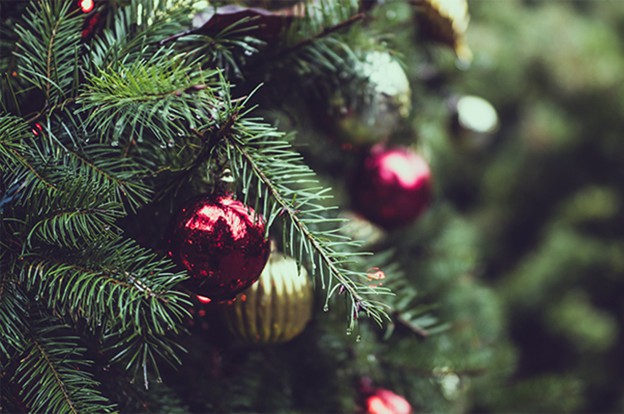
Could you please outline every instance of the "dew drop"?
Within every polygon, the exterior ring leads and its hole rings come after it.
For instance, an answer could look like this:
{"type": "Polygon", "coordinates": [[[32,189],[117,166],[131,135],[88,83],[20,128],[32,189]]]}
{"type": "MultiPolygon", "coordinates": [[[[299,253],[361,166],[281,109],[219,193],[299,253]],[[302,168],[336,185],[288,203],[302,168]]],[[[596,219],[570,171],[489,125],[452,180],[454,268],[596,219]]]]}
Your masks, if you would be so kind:
{"type": "Polygon", "coordinates": [[[356,342],[361,342],[361,335],[357,335],[356,340],[356,342]]]}
{"type": "Polygon", "coordinates": [[[323,308],[324,313],[325,312],[328,312],[329,311],[329,307],[326,303],[323,308]]]}
{"type": "Polygon", "coordinates": [[[346,331],[346,335],[350,335],[352,334],[352,330],[351,328],[347,328],[346,331]]]}
{"type": "Polygon", "coordinates": [[[39,301],[40,298],[41,297],[37,294],[34,299],[36,300],[34,301],[39,301]]]}
{"type": "Polygon", "coordinates": [[[160,376],[158,377],[157,377],[156,381],[158,384],[162,384],[163,382],[162,378],[160,376]]]}
{"type": "Polygon", "coordinates": [[[119,142],[118,140],[115,140],[111,141],[111,146],[113,147],[117,147],[119,146],[119,142]]]}
{"type": "Polygon", "coordinates": [[[167,146],[171,148],[172,147],[175,145],[175,140],[171,139],[169,139],[167,143],[167,146]]]}

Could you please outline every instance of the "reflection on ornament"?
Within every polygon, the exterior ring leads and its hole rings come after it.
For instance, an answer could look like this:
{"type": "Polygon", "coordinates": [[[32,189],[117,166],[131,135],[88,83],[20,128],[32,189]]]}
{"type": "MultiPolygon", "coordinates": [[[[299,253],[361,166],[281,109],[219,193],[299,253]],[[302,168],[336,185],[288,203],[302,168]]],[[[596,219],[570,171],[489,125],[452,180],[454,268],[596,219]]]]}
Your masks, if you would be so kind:
{"type": "Polygon", "coordinates": [[[82,12],[87,13],[93,10],[94,6],[94,1],[92,0],[80,0],[79,5],[82,11],[82,12]]]}
{"type": "Polygon", "coordinates": [[[367,401],[367,412],[371,414],[411,414],[411,407],[405,399],[395,394],[392,396],[386,396],[385,398],[375,395],[370,397],[367,401]]]}
{"type": "Polygon", "coordinates": [[[451,99],[452,115],[452,135],[459,139],[460,144],[470,149],[479,149],[488,145],[491,141],[493,134],[498,130],[499,124],[499,120],[498,115],[495,109],[489,102],[482,98],[477,96],[467,95],[451,99]]]}
{"type": "Polygon", "coordinates": [[[312,284],[305,268],[299,266],[294,259],[277,252],[273,251],[259,279],[246,290],[238,295],[234,300],[220,305],[224,321],[229,332],[238,339],[247,344],[264,344],[284,342],[293,338],[303,331],[312,316],[313,294],[312,284]]]}
{"type": "Polygon", "coordinates": [[[453,400],[459,397],[462,386],[462,382],[460,377],[448,367],[439,367],[433,369],[433,374],[436,378],[441,388],[443,394],[448,400],[453,400]]]}
{"type": "Polygon", "coordinates": [[[403,397],[389,390],[380,388],[378,388],[366,391],[367,396],[365,400],[365,409],[366,414],[412,414],[412,408],[409,402],[403,397]]]}
{"type": "Polygon", "coordinates": [[[388,229],[395,228],[406,224],[420,216],[427,208],[432,196],[431,173],[427,163],[421,156],[407,148],[401,147],[390,149],[380,146],[375,146],[364,160],[355,177],[356,181],[351,188],[351,193],[354,207],[370,221],[388,229]]]}
{"type": "Polygon", "coordinates": [[[467,95],[460,98],[457,103],[458,121],[462,127],[469,129],[478,133],[492,133],[498,128],[498,116],[493,106],[487,101],[481,97],[467,95]]]}
{"type": "Polygon", "coordinates": [[[209,303],[213,301],[209,298],[204,296],[198,295],[196,295],[196,297],[200,303],[204,304],[208,304],[209,303]]]}
{"type": "Polygon", "coordinates": [[[215,300],[231,299],[239,292],[251,285],[259,276],[266,263],[269,253],[269,240],[264,238],[265,229],[264,220],[249,207],[228,196],[208,196],[197,199],[186,206],[175,218],[170,232],[169,245],[170,250],[169,255],[177,262],[186,268],[192,277],[184,282],[193,293],[215,300]]]}
{"type": "Polygon", "coordinates": [[[368,77],[369,81],[373,86],[377,93],[396,98],[396,105],[400,115],[407,118],[411,107],[410,86],[408,78],[400,64],[387,53],[375,51],[367,54],[362,66],[363,73],[368,77]]]}

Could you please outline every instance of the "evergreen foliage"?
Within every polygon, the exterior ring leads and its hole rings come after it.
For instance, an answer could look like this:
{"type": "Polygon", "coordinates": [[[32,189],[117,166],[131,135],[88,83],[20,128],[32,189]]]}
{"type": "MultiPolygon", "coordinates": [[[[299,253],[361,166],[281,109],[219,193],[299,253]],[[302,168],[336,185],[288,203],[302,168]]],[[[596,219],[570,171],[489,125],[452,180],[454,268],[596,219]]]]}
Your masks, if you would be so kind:
{"type": "MultiPolygon", "coordinates": [[[[224,169],[224,160],[240,175],[245,200],[253,192],[270,224],[285,216],[291,224],[283,226],[288,248],[320,271],[320,280],[329,300],[342,286],[351,306],[347,319],[351,330],[360,310],[381,323],[384,303],[374,298],[380,291],[356,280],[367,275],[347,268],[352,253],[342,249],[355,246],[348,238],[336,234],[336,225],[322,231],[319,222],[337,224],[319,213],[326,208],[316,203],[328,197],[326,188],[289,188],[316,180],[314,174],[276,130],[250,117],[247,100],[235,99],[221,69],[209,69],[215,56],[202,56],[195,50],[169,40],[190,23],[191,3],[144,0],[100,5],[108,24],[89,44],[84,43],[83,16],[70,1],[53,0],[30,3],[7,29],[14,30],[17,84],[2,97],[5,111],[0,120],[3,203],[3,252],[2,329],[7,335],[2,344],[6,372],[15,378],[20,394],[2,397],[7,401],[17,398],[27,410],[64,412],[109,411],[115,406],[99,392],[93,374],[108,378],[99,365],[88,361],[85,351],[120,367],[128,378],[141,377],[146,389],[152,376],[159,378],[159,361],[180,362],[179,338],[190,303],[185,294],[173,288],[185,278],[170,262],[126,237],[120,220],[155,201],[170,197],[187,184],[200,183],[205,171],[224,169]]],[[[323,24],[338,24],[346,7],[325,1],[306,23],[311,31],[319,32],[323,24]]],[[[236,32],[225,30],[217,40],[227,44],[236,32]]],[[[115,387],[104,384],[115,397],[115,387]]]]}
{"type": "Polygon", "coordinates": [[[265,7],[269,10],[211,26],[206,22],[228,12],[229,1],[159,0],[96,0],[93,12],[83,14],[74,0],[0,1],[0,412],[362,412],[361,383],[368,381],[403,395],[417,412],[608,412],[624,410],[620,370],[622,338],[622,221],[618,214],[622,199],[621,129],[623,61],[621,57],[624,14],[610,2],[549,2],[539,1],[471,2],[470,45],[475,54],[471,70],[461,70],[453,52],[433,45],[420,26],[424,3],[407,0],[240,1],[239,6],[265,7]],[[212,304],[203,304],[181,283],[189,276],[168,258],[167,228],[178,207],[196,195],[227,190],[265,217],[268,237],[307,268],[315,283],[315,316],[304,332],[289,343],[243,348],[227,337],[212,304]],[[373,104],[376,90],[361,64],[372,50],[386,52],[403,63],[412,89],[410,118],[401,120],[388,143],[416,147],[431,162],[437,198],[425,216],[399,230],[383,231],[364,225],[365,233],[351,232],[350,175],[367,150],[331,136],[335,100],[361,109],[373,104]],[[477,145],[450,128],[450,106],[456,93],[486,96],[500,110],[501,128],[489,144],[477,145]]]}

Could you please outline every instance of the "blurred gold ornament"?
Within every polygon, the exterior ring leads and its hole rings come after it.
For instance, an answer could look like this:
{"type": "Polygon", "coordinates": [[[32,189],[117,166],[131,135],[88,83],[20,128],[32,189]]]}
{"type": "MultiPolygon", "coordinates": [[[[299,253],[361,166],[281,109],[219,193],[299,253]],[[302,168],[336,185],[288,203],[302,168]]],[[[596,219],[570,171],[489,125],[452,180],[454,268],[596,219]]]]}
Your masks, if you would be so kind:
{"type": "Polygon", "coordinates": [[[344,97],[338,93],[331,99],[329,112],[333,113],[334,134],[344,141],[357,145],[372,145],[386,140],[399,126],[401,119],[408,118],[411,108],[411,90],[408,78],[400,63],[387,52],[371,51],[366,54],[359,65],[359,69],[366,79],[371,89],[371,94],[368,99],[362,102],[357,101],[350,104],[346,103],[344,97]]]}
{"type": "Polygon", "coordinates": [[[421,11],[419,15],[419,25],[421,32],[433,40],[449,46],[453,48],[458,58],[465,63],[470,63],[472,59],[472,53],[465,41],[465,33],[468,27],[470,18],[467,0],[412,0],[412,4],[416,5],[421,11]]]}
{"type": "Polygon", "coordinates": [[[235,300],[219,304],[222,317],[229,332],[235,337],[246,344],[269,344],[289,341],[302,332],[312,316],[313,298],[313,288],[309,277],[305,268],[298,266],[294,259],[278,252],[272,251],[267,264],[258,280],[246,290],[237,295],[235,300]]]}

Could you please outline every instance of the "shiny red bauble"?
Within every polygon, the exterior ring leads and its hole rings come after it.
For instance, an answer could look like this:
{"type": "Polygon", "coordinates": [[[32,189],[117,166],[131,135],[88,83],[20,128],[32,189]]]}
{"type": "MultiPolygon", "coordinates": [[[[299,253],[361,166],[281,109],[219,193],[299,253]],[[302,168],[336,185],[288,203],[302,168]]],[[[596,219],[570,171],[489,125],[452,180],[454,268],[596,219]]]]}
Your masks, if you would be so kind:
{"type": "Polygon", "coordinates": [[[386,229],[393,229],[407,224],[414,220],[426,210],[432,198],[431,172],[428,164],[419,154],[405,147],[388,148],[379,145],[372,148],[370,152],[364,159],[355,175],[355,181],[351,187],[351,195],[353,203],[353,208],[370,221],[386,229]]]}
{"type": "Polygon", "coordinates": [[[265,236],[265,224],[263,218],[249,207],[229,196],[204,196],[191,202],[183,208],[173,221],[169,239],[169,255],[187,270],[191,277],[184,283],[194,293],[215,300],[230,300],[258,279],[268,259],[270,248],[269,240],[265,236]]]}
{"type": "Polygon", "coordinates": [[[377,389],[365,398],[365,414],[412,414],[412,408],[408,401],[403,397],[391,391],[384,389],[377,389]]]}

